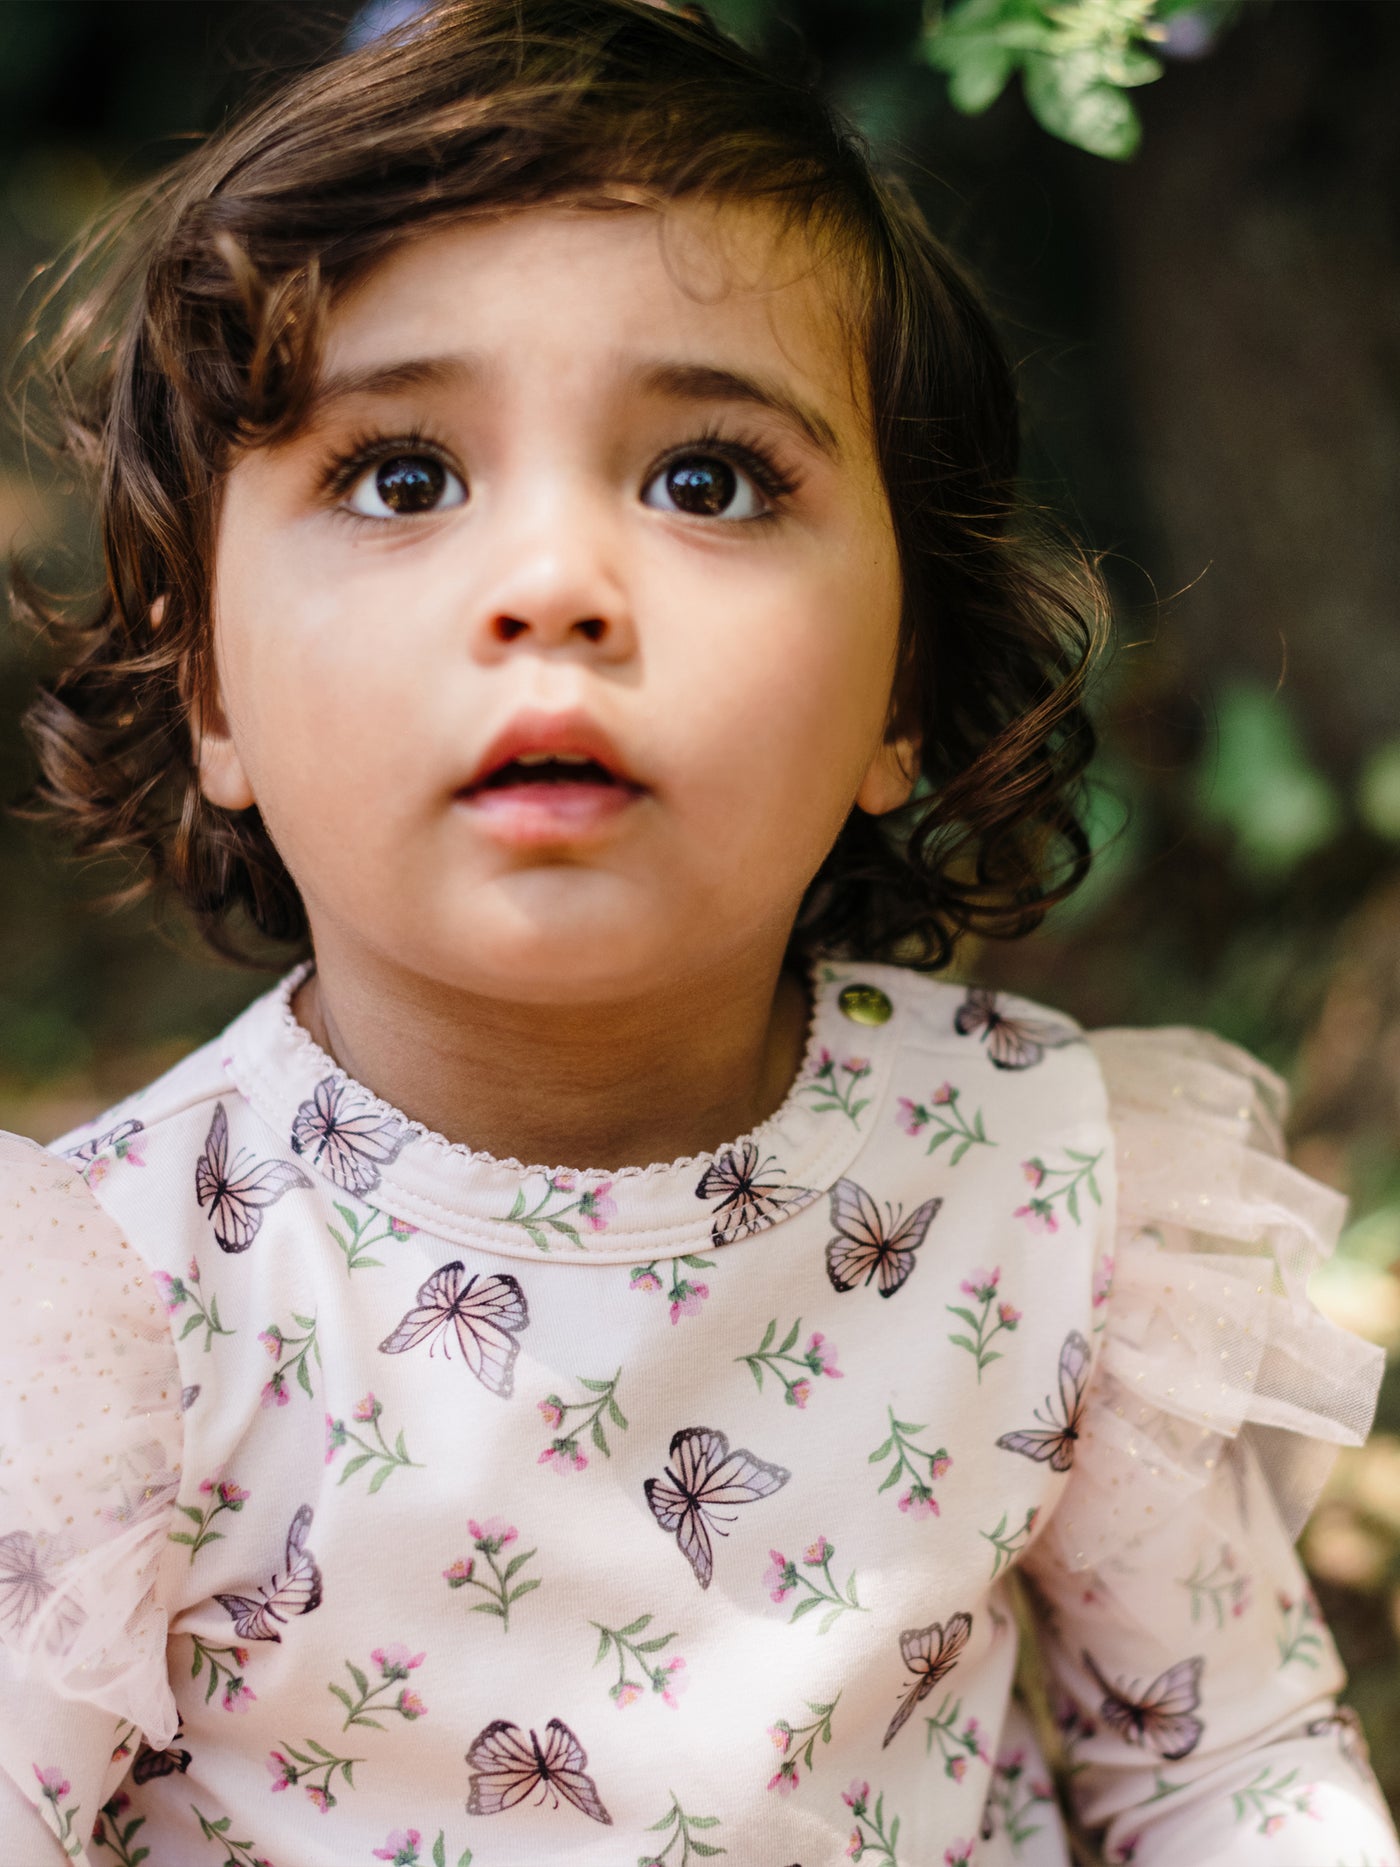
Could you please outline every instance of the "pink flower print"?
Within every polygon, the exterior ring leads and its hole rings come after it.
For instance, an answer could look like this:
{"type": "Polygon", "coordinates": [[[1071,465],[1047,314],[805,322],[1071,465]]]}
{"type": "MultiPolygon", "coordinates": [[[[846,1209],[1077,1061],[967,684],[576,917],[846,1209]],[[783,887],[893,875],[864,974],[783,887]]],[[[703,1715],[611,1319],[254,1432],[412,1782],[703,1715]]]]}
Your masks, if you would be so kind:
{"type": "Polygon", "coordinates": [[[1008,1301],[1004,1301],[998,1305],[998,1316],[1002,1325],[1009,1330],[1013,1330],[1022,1318],[1022,1312],[1008,1301]]]}
{"type": "Polygon", "coordinates": [[[273,1793],[278,1793],[287,1789],[295,1779],[295,1772],[288,1759],[279,1752],[271,1751],[264,1765],[274,1779],[271,1788],[273,1793]]]}
{"type": "Polygon", "coordinates": [[[664,1668],[659,1669],[656,1680],[664,1704],[671,1709],[678,1708],[679,1698],[688,1687],[689,1679],[684,1672],[686,1663],[683,1657],[677,1656],[671,1659],[664,1668]]]}
{"type": "Polygon", "coordinates": [[[1285,1826],[1285,1816],[1279,1812],[1266,1817],[1260,1824],[1258,1833],[1266,1837],[1270,1837],[1280,1831],[1285,1826]]]}
{"type": "Polygon", "coordinates": [[[709,1293],[707,1284],[693,1283],[683,1280],[677,1287],[677,1295],[670,1305],[670,1319],[673,1326],[684,1316],[694,1316],[700,1314],[702,1305],[709,1293]]]}
{"type": "Polygon", "coordinates": [[[767,1789],[773,1791],[784,1797],[791,1795],[800,1782],[800,1774],[795,1765],[784,1763],[776,1774],[768,1780],[767,1789]]]}
{"type": "Polygon", "coordinates": [[[306,1785],[306,1794],[316,1808],[323,1814],[335,1805],[336,1800],[327,1789],[317,1785],[306,1785]]]}
{"type": "Polygon", "coordinates": [[[556,1395],[551,1395],[538,1404],[538,1409],[547,1427],[552,1430],[560,1426],[564,1417],[564,1408],[561,1398],[556,1395]]]}
{"type": "Polygon", "coordinates": [[[870,1782],[859,1779],[853,1779],[847,1790],[843,1792],[842,1799],[858,1815],[863,1812],[868,1803],[870,1792],[870,1782]]]}
{"type": "Polygon", "coordinates": [[[260,1397],[260,1405],[265,1408],[272,1406],[282,1407],[288,1405],[291,1397],[284,1384],[275,1377],[263,1386],[260,1397]]]}
{"type": "Polygon", "coordinates": [[[927,1115],[918,1104],[908,1097],[900,1096],[897,1101],[896,1123],[906,1133],[911,1136],[918,1135],[927,1121],[927,1115]]]}
{"type": "Polygon", "coordinates": [[[562,1169],[551,1176],[550,1185],[555,1192],[565,1194],[573,1191],[576,1183],[574,1173],[562,1169]]]}
{"type": "Polygon", "coordinates": [[[95,1190],[103,1183],[111,1170],[111,1156],[99,1155],[90,1162],[82,1172],[89,1186],[95,1190]]]}
{"type": "Polygon", "coordinates": [[[275,1359],[279,1356],[282,1347],[283,1339],[280,1331],[274,1324],[260,1332],[257,1339],[262,1343],[270,1356],[275,1359]]]}
{"type": "Polygon", "coordinates": [[[655,1271],[647,1267],[638,1267],[631,1272],[629,1283],[631,1289],[647,1293],[659,1291],[662,1286],[661,1280],[655,1271]]]}
{"type": "Polygon", "coordinates": [[[451,1588],[459,1588],[472,1580],[475,1564],[472,1558],[459,1558],[441,1573],[451,1588]]]}
{"type": "Polygon", "coordinates": [[[1045,1179],[1045,1169],[1042,1163],[1037,1158],[1021,1162],[1022,1173],[1032,1189],[1038,1191],[1045,1179]]]}
{"type": "Polygon", "coordinates": [[[391,1863],[391,1867],[417,1867],[418,1859],[417,1849],[421,1839],[421,1832],[415,1829],[390,1831],[382,1847],[373,1850],[373,1858],[391,1863]]]}
{"type": "Polygon", "coordinates": [[[427,1714],[426,1704],[416,1692],[409,1688],[404,1688],[399,1695],[397,1702],[397,1709],[406,1720],[413,1721],[427,1714]]]}
{"type": "Polygon", "coordinates": [[[843,1378],[843,1372],[836,1367],[837,1350],[821,1332],[812,1334],[804,1358],[815,1374],[828,1376],[832,1378],[843,1378]]]}
{"type": "Polygon", "coordinates": [[[853,1830],[847,1842],[846,1853],[847,1858],[856,1861],[860,1859],[863,1852],[864,1844],[861,1832],[858,1828],[853,1830]]]}
{"type": "Polygon", "coordinates": [[[1114,1867],[1128,1867],[1136,1860],[1137,1852],[1141,1839],[1141,1834],[1135,1832],[1116,1844],[1112,1857],[1114,1867]]]}
{"type": "Polygon", "coordinates": [[[945,1767],[945,1773],[954,1781],[961,1782],[966,1774],[968,1760],[966,1755],[960,1753],[948,1758],[945,1767]]]}
{"type": "Polygon", "coordinates": [[[391,1232],[394,1237],[401,1241],[415,1234],[418,1228],[402,1219],[390,1216],[387,1221],[391,1232]]]}
{"type": "Polygon", "coordinates": [[[197,1285],[200,1281],[200,1272],[197,1260],[192,1257],[188,1264],[187,1277],[188,1282],[197,1285]]]}
{"type": "Polygon", "coordinates": [[[601,1232],[607,1229],[609,1222],[616,1217],[618,1208],[615,1200],[612,1196],[612,1181],[604,1181],[581,1194],[578,1206],[580,1215],[594,1232],[601,1232]]]}
{"type": "Polygon", "coordinates": [[[794,1565],[790,1564],[782,1553],[776,1550],[770,1550],[770,1567],[764,1572],[763,1585],[769,1592],[770,1599],[776,1603],[782,1602],[796,1587],[796,1573],[794,1565]]]}
{"type": "Polygon", "coordinates": [[[352,1417],[359,1423],[374,1423],[382,1409],[382,1405],[371,1391],[355,1404],[352,1417]]]}
{"type": "Polygon", "coordinates": [[[939,1504],[927,1487],[915,1482],[898,1501],[898,1508],[903,1512],[915,1518],[922,1518],[941,1515],[939,1504]]]}
{"type": "Polygon", "coordinates": [[[1034,1200],[1015,1209],[1013,1216],[1026,1220],[1030,1231],[1042,1234],[1054,1234],[1059,1230],[1058,1222],[1052,1207],[1045,1201],[1034,1200]]]}
{"type": "Polygon", "coordinates": [[[777,1750],[781,1753],[786,1753],[790,1745],[792,1734],[790,1725],[785,1721],[780,1721],[772,1726],[768,1727],[768,1735],[777,1750]]]}
{"type": "Polygon", "coordinates": [[[939,1480],[944,1477],[952,1462],[952,1458],[945,1453],[940,1453],[933,1458],[930,1465],[931,1480],[939,1480]]]}
{"type": "Polygon", "coordinates": [[[981,1301],[986,1301],[994,1294],[999,1285],[1000,1271],[999,1265],[990,1271],[975,1269],[961,1284],[962,1292],[981,1301]]]}
{"type": "Polygon", "coordinates": [[[869,1059],[858,1057],[845,1059],[841,1066],[843,1071],[858,1079],[862,1078],[870,1073],[871,1065],[869,1059]]]}
{"type": "Polygon", "coordinates": [[[811,1396],[812,1391],[812,1383],[805,1378],[800,1378],[792,1383],[788,1388],[786,1394],[786,1403],[801,1409],[805,1408],[811,1396]]]}
{"type": "Polygon", "coordinates": [[[957,1093],[951,1084],[945,1081],[932,1093],[931,1102],[936,1106],[946,1106],[954,1101],[957,1093]]]}
{"type": "Polygon", "coordinates": [[[36,1765],[32,1766],[43,1796],[55,1804],[70,1793],[71,1785],[60,1766],[52,1766],[42,1769],[36,1765]]]}
{"type": "Polygon", "coordinates": [[[420,1667],[426,1657],[425,1651],[413,1655],[407,1646],[400,1642],[387,1647],[371,1650],[371,1660],[379,1667],[384,1678],[392,1680],[407,1678],[410,1672],[420,1667]]]}
{"type": "Polygon", "coordinates": [[[491,1553],[497,1553],[516,1539],[518,1534],[516,1527],[510,1524],[503,1517],[493,1516],[483,1521],[469,1520],[468,1529],[476,1545],[481,1549],[489,1545],[491,1553]]]}
{"type": "Polygon", "coordinates": [[[222,1698],[222,1706],[225,1711],[235,1713],[244,1713],[256,1698],[256,1694],[240,1680],[235,1679],[228,1682],[222,1698]]]}
{"type": "Polygon", "coordinates": [[[1095,1308],[1101,1307],[1106,1301],[1111,1291],[1114,1274],[1115,1262],[1112,1255],[1106,1255],[1094,1274],[1092,1302],[1095,1308]]]}
{"type": "Polygon", "coordinates": [[[571,1471],[582,1471],[588,1464],[587,1457],[580,1451],[575,1443],[569,1440],[557,1440],[538,1455],[537,1463],[546,1465],[561,1477],[571,1471]]]}
{"type": "Polygon", "coordinates": [[[944,1857],[945,1867],[969,1867],[974,1855],[975,1843],[970,1840],[955,1841],[945,1852],[944,1857]]]}
{"type": "Polygon", "coordinates": [[[833,1546],[823,1534],[804,1551],[803,1562],[808,1566],[822,1566],[833,1552],[833,1546]]]}
{"type": "Polygon", "coordinates": [[[186,1294],[180,1281],[163,1271],[157,1271],[152,1274],[159,1298],[168,1313],[173,1313],[183,1303],[186,1294]]]}
{"type": "Polygon", "coordinates": [[[639,1682],[626,1680],[612,1688],[612,1695],[618,1710],[624,1709],[640,1699],[644,1694],[644,1688],[639,1682]]]}
{"type": "Polygon", "coordinates": [[[243,1503],[247,1501],[252,1493],[232,1481],[220,1481],[217,1487],[217,1493],[221,1503],[227,1508],[237,1511],[241,1509],[243,1503]]]}
{"type": "Polygon", "coordinates": [[[338,1422],[328,1413],[325,1418],[326,1437],[324,1463],[328,1465],[332,1462],[337,1452],[346,1444],[347,1436],[343,1422],[338,1422]]]}

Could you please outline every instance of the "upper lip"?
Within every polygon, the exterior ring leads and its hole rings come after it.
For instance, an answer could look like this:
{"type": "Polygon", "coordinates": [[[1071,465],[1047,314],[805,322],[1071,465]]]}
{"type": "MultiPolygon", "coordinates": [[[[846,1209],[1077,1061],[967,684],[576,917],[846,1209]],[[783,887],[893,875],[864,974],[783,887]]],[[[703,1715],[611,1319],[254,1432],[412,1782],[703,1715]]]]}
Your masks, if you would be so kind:
{"type": "Polygon", "coordinates": [[[564,755],[587,758],[603,768],[617,782],[639,789],[643,788],[628,770],[611,739],[597,723],[581,713],[523,712],[508,722],[490,743],[471,775],[459,790],[472,791],[509,763],[531,754],[564,755]]]}

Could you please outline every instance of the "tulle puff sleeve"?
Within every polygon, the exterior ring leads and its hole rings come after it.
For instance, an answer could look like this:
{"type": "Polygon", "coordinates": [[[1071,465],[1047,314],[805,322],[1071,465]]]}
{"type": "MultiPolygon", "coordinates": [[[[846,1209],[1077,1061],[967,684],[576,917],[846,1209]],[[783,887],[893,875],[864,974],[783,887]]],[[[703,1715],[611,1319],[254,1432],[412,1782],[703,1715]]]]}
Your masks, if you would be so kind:
{"type": "Polygon", "coordinates": [[[176,1356],[165,1311],[148,1271],[73,1167],[17,1136],[0,1134],[0,1311],[5,1317],[6,1343],[0,1363],[0,1643],[25,1703],[36,1708],[49,1697],[93,1708],[138,1728],[157,1747],[170,1742],[178,1723],[165,1668],[166,1618],[158,1587],[182,1453],[181,1394],[176,1356]]]}
{"type": "Polygon", "coordinates": [[[1344,1675],[1292,1545],[1341,1445],[1362,1443],[1374,1411],[1383,1354],[1330,1322],[1308,1300],[1308,1276],[1333,1250],[1345,1202],[1282,1160],[1283,1084],[1247,1054],[1202,1033],[1109,1031],[1092,1039],[1107,1085],[1117,1161],[1118,1214],[1095,1372],[1086,1396],[1070,1483],[1027,1565],[1078,1811],[1111,1862],[1276,1863],[1323,1867],[1363,1860],[1394,1867],[1400,1855],[1352,1717],[1335,1703],[1344,1675]]]}

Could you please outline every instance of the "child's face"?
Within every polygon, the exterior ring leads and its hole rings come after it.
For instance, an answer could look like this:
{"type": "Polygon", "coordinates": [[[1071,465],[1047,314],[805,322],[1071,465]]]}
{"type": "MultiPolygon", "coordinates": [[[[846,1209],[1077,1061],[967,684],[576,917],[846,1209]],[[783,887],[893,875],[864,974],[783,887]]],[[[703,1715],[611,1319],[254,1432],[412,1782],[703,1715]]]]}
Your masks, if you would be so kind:
{"type": "Polygon", "coordinates": [[[854,803],[882,812],[907,796],[909,747],[885,742],[901,604],[896,546],[859,384],[825,270],[756,211],[727,207],[714,219],[682,206],[666,214],[536,209],[433,233],[395,249],[341,302],[331,321],[321,382],[332,391],[290,442],[245,454],[228,475],[217,534],[215,642],[219,693],[205,716],[199,768],[209,798],[235,810],[255,802],[304,899],[320,957],[515,1001],[586,1003],[695,979],[721,965],[777,964],[804,891],[854,803]],[[551,753],[605,766],[517,764],[551,753]]]}

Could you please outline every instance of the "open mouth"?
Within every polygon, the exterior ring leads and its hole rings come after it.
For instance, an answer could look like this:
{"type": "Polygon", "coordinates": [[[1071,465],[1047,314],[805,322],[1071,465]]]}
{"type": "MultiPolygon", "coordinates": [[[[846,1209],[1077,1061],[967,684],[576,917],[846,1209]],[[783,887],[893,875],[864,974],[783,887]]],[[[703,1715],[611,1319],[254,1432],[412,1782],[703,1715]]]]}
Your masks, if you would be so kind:
{"type": "Polygon", "coordinates": [[[519,787],[568,786],[598,786],[631,790],[637,788],[626,784],[596,760],[583,754],[555,753],[528,753],[509,759],[468,789],[467,796],[519,787]]]}

